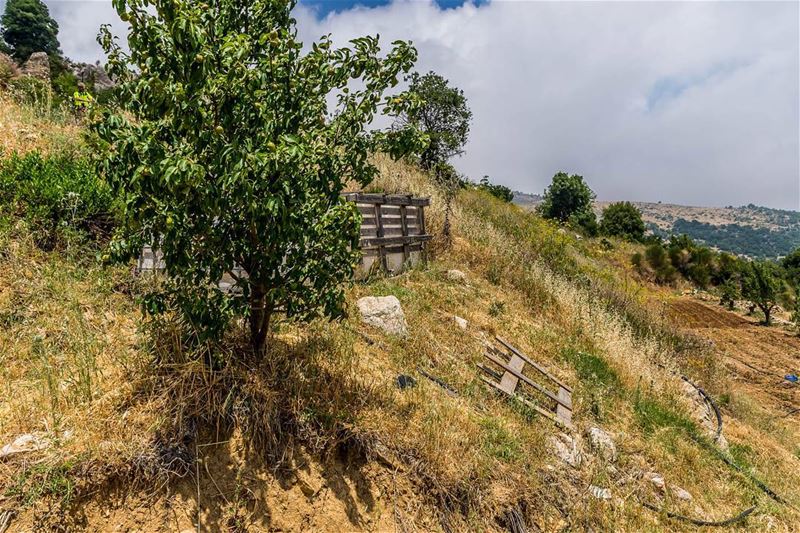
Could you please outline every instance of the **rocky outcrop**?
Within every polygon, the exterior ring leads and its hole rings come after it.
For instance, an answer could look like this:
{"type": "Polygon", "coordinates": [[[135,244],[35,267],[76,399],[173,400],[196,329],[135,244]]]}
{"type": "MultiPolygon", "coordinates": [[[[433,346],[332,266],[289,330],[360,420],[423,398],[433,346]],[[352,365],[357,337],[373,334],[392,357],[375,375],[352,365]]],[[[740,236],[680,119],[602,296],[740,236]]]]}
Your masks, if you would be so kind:
{"type": "Polygon", "coordinates": [[[404,314],[399,301],[395,296],[386,296],[382,297],[365,297],[361,298],[357,301],[357,305],[361,314],[363,322],[371,326],[381,329],[387,333],[403,337],[407,335],[407,328],[404,314]]]}
{"type": "Polygon", "coordinates": [[[98,64],[94,65],[85,63],[75,63],[71,65],[72,70],[79,82],[83,83],[87,87],[93,87],[95,91],[100,91],[110,89],[116,85],[110,78],[104,68],[98,64]]]}
{"type": "Polygon", "coordinates": [[[22,73],[23,75],[50,82],[50,67],[49,58],[45,52],[34,52],[22,66],[22,73]]]}

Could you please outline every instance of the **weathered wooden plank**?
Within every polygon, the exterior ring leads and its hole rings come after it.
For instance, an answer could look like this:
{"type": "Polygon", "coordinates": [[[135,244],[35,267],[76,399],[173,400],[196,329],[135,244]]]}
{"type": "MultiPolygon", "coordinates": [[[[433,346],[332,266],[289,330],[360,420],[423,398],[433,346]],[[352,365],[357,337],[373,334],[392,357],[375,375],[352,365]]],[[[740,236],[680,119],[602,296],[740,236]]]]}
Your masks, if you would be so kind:
{"type": "Polygon", "coordinates": [[[514,394],[519,381],[520,372],[524,367],[524,361],[520,358],[513,355],[508,364],[500,363],[500,364],[506,371],[501,378],[500,385],[505,392],[510,395],[514,394]]]}
{"type": "Polygon", "coordinates": [[[426,206],[430,205],[430,198],[417,198],[406,195],[389,195],[370,193],[346,193],[342,195],[348,200],[357,203],[373,204],[378,203],[385,205],[400,206],[400,205],[419,206],[426,206]]]}
{"type": "MultiPolygon", "coordinates": [[[[510,394],[509,396],[531,408],[543,416],[560,425],[566,425],[555,414],[540,407],[534,403],[516,394],[510,394]]],[[[508,394],[500,385],[500,384],[490,379],[485,376],[481,376],[482,381],[502,392],[508,394]]],[[[571,429],[571,425],[565,426],[571,429]]]]}
{"type": "MultiPolygon", "coordinates": [[[[383,249],[386,254],[391,254],[400,253],[404,252],[402,246],[388,246],[382,247],[366,248],[362,249],[362,254],[367,257],[373,257],[379,255],[379,250],[383,249]]],[[[409,244],[409,253],[417,252],[421,252],[423,249],[421,244],[417,243],[418,244],[409,244]]]]}
{"type": "MultiPolygon", "coordinates": [[[[379,203],[375,203],[374,208],[377,230],[377,236],[375,240],[384,240],[384,233],[381,210],[382,205],[379,203]]],[[[379,247],[379,252],[378,252],[380,264],[384,272],[388,270],[387,258],[382,243],[378,243],[379,247]]],[[[360,243],[363,247],[370,239],[360,239],[360,243]]]]}
{"type": "Polygon", "coordinates": [[[571,393],[562,387],[559,387],[557,395],[559,399],[564,400],[564,405],[560,401],[556,408],[556,415],[563,421],[565,425],[571,426],[572,410],[571,397],[571,393]],[[568,408],[564,407],[567,402],[571,406],[568,408]]]}
{"type": "MultiPolygon", "coordinates": [[[[563,399],[549,391],[523,374],[521,372],[521,368],[519,369],[512,367],[510,363],[507,365],[501,360],[488,352],[483,355],[492,362],[506,370],[506,374],[511,373],[518,379],[522,381],[560,405],[568,409],[572,409],[571,398],[563,399]]],[[[515,354],[512,357],[511,361],[518,359],[524,363],[524,361],[515,354]]]]}
{"type": "MultiPolygon", "coordinates": [[[[408,229],[406,222],[406,209],[405,205],[400,207],[401,228],[401,232],[403,236],[409,236],[408,229]]],[[[403,250],[404,264],[407,262],[410,256],[409,254],[408,243],[403,242],[403,250]]]]}
{"type": "Polygon", "coordinates": [[[414,235],[410,236],[385,237],[367,238],[361,240],[361,246],[364,247],[383,246],[395,244],[400,245],[407,242],[408,243],[424,242],[428,241],[433,237],[430,235],[414,235]]]}
{"type": "Polygon", "coordinates": [[[512,352],[522,358],[527,363],[561,387],[565,388],[568,392],[572,393],[572,389],[567,385],[562,382],[543,367],[534,362],[528,357],[522,353],[499,336],[495,336],[497,340],[512,352]]]}

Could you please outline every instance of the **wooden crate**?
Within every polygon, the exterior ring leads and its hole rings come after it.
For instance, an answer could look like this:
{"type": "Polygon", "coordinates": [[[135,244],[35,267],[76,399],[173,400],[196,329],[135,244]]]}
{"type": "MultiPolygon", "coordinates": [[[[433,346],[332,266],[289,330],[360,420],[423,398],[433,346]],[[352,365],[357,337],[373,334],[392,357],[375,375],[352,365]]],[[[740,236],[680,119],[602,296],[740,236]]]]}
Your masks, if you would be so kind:
{"type": "Polygon", "coordinates": [[[430,199],[415,197],[411,195],[398,195],[355,193],[345,193],[344,197],[356,204],[362,216],[360,247],[363,251],[362,272],[368,272],[377,267],[386,272],[395,273],[406,267],[426,259],[426,243],[433,237],[426,232],[424,208],[430,205],[430,199]]]}

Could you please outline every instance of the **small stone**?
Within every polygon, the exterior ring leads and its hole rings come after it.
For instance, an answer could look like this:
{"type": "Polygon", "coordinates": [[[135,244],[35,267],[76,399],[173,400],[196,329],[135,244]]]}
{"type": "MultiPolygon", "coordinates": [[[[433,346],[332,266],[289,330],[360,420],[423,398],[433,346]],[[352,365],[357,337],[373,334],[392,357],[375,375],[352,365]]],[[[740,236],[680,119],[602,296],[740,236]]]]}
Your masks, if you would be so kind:
{"type": "Polygon", "coordinates": [[[672,486],[671,489],[672,494],[679,500],[687,501],[692,501],[693,499],[692,495],[684,489],[676,486],[672,486]]]}
{"type": "Polygon", "coordinates": [[[4,446],[0,451],[0,459],[21,453],[24,453],[36,451],[46,448],[49,444],[47,442],[32,434],[26,434],[16,438],[13,442],[4,446]]]}
{"type": "Polygon", "coordinates": [[[383,330],[387,333],[403,337],[407,336],[407,328],[404,315],[399,300],[394,296],[386,296],[382,297],[365,297],[361,298],[357,301],[357,305],[361,314],[363,322],[369,325],[383,330]]]}
{"type": "Polygon", "coordinates": [[[591,448],[601,457],[607,461],[614,462],[617,458],[617,452],[616,447],[612,439],[605,431],[597,427],[591,427],[588,432],[588,438],[591,448]]]}
{"type": "Polygon", "coordinates": [[[549,442],[551,447],[556,455],[564,462],[576,469],[580,468],[583,458],[578,442],[570,436],[564,433],[560,433],[559,435],[550,437],[549,442]]]}
{"type": "Polygon", "coordinates": [[[648,472],[643,475],[645,480],[649,481],[653,486],[662,491],[665,487],[665,482],[663,476],[655,472],[648,472]]]}
{"type": "Polygon", "coordinates": [[[589,486],[589,491],[592,496],[597,499],[604,500],[610,500],[612,496],[610,489],[592,485],[589,486]]]}
{"type": "Polygon", "coordinates": [[[467,281],[467,277],[465,273],[460,270],[453,269],[446,271],[446,276],[449,281],[459,282],[463,283],[467,281]]]}
{"type": "Polygon", "coordinates": [[[458,316],[453,316],[454,320],[458,327],[463,330],[466,330],[468,326],[468,321],[465,319],[458,316]]]}

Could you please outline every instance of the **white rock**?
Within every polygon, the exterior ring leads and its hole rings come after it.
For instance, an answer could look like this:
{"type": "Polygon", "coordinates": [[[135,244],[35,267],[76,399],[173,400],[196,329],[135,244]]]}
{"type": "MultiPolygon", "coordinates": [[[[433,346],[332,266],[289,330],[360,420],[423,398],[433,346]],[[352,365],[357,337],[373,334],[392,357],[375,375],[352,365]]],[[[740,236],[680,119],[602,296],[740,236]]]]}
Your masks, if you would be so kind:
{"type": "Polygon", "coordinates": [[[663,476],[655,472],[648,472],[643,475],[644,479],[648,481],[656,487],[657,489],[662,490],[665,488],[665,482],[663,476]]]}
{"type": "Polygon", "coordinates": [[[463,330],[466,330],[468,326],[468,322],[467,320],[463,318],[458,316],[453,316],[454,320],[458,327],[463,330]]]}
{"type": "Polygon", "coordinates": [[[363,322],[371,326],[381,329],[390,334],[406,337],[407,333],[407,328],[405,318],[399,300],[394,296],[385,296],[383,297],[365,297],[361,298],[357,301],[357,305],[361,314],[363,322]]]}
{"type": "Polygon", "coordinates": [[[588,431],[588,438],[591,448],[601,457],[607,461],[615,461],[617,458],[617,452],[615,444],[609,435],[603,430],[597,427],[591,427],[588,431]]]}
{"type": "Polygon", "coordinates": [[[549,443],[554,452],[561,460],[574,468],[580,468],[583,457],[578,442],[568,435],[561,432],[558,436],[550,436],[549,443]]]}
{"type": "Polygon", "coordinates": [[[448,280],[463,283],[467,281],[467,277],[465,273],[459,270],[451,269],[446,272],[446,276],[448,280]]]}
{"type": "Polygon", "coordinates": [[[589,486],[589,491],[592,496],[597,499],[604,500],[610,500],[612,496],[610,489],[592,485],[589,486]]]}
{"type": "Polygon", "coordinates": [[[26,434],[16,438],[13,442],[4,446],[0,451],[0,460],[10,456],[21,453],[31,452],[43,449],[49,446],[47,442],[32,434],[26,434]]]}
{"type": "Polygon", "coordinates": [[[672,486],[671,489],[672,494],[678,499],[685,501],[692,501],[693,499],[692,495],[687,491],[680,487],[672,486]]]}

